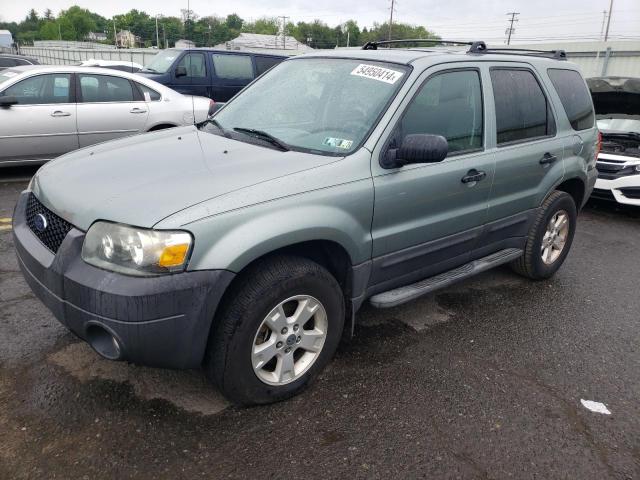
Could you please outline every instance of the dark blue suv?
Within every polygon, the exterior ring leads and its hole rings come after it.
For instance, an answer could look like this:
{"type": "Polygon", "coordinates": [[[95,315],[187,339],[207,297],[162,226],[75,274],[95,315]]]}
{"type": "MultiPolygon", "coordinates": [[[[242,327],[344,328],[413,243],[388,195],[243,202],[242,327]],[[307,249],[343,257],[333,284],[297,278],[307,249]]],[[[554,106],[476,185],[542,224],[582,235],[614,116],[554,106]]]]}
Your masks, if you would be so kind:
{"type": "Polygon", "coordinates": [[[285,59],[285,56],[197,48],[195,49],[169,49],[159,52],[145,68],[138,73],[169,87],[181,93],[208,97],[217,102],[226,102],[258,76],[285,59]]]}

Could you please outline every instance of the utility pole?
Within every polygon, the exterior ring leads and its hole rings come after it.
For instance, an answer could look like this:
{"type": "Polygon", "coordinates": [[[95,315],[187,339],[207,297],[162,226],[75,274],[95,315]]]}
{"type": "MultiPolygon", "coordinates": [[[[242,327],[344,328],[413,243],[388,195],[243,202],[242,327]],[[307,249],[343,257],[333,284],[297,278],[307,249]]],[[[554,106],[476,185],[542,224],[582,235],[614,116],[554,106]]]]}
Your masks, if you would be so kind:
{"type": "Polygon", "coordinates": [[[282,37],[282,46],[283,50],[286,49],[286,30],[287,20],[290,18],[287,16],[280,16],[277,18],[282,19],[282,27],[281,31],[282,37]]]}
{"type": "Polygon", "coordinates": [[[168,49],[169,47],[167,43],[166,36],[165,26],[163,22],[162,26],[163,34],[163,42],[165,47],[163,48],[168,49]]]}
{"type": "Polygon", "coordinates": [[[514,30],[513,26],[514,22],[516,22],[519,20],[515,17],[521,13],[518,12],[510,12],[506,14],[511,16],[510,21],[510,26],[507,30],[508,37],[507,40],[507,45],[511,45],[510,44],[511,37],[515,30],[514,30]]]}
{"type": "Polygon", "coordinates": [[[610,4],[607,22],[605,34],[604,39],[605,43],[608,40],[610,25],[612,13],[613,4],[613,0],[610,0],[610,4]]]}
{"type": "Polygon", "coordinates": [[[59,38],[60,42],[62,40],[61,31],[61,26],[59,22],[58,23],[59,34],[59,38]]]}
{"type": "Polygon", "coordinates": [[[395,0],[391,0],[390,15],[389,23],[389,27],[388,40],[392,40],[392,32],[393,16],[395,8],[395,0]]]}
{"type": "Polygon", "coordinates": [[[156,44],[158,49],[160,49],[159,35],[158,22],[158,16],[157,14],[155,18],[156,36],[156,44]]]}
{"type": "Polygon", "coordinates": [[[116,26],[115,19],[113,19],[114,35],[114,44],[116,47],[117,49],[117,39],[116,26]]]}

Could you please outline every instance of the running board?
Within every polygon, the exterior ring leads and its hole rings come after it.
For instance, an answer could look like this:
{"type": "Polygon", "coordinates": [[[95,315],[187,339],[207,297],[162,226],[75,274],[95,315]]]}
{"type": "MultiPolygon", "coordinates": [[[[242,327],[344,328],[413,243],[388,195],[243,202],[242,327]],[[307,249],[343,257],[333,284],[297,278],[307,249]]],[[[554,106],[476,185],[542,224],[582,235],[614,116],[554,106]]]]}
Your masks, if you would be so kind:
{"type": "Polygon", "coordinates": [[[505,249],[485,257],[473,261],[462,266],[435,276],[420,281],[412,284],[377,294],[370,298],[370,303],[377,308],[388,308],[397,306],[415,299],[426,294],[445,287],[457,282],[516,259],[523,255],[523,249],[509,248],[511,249],[505,249]]]}

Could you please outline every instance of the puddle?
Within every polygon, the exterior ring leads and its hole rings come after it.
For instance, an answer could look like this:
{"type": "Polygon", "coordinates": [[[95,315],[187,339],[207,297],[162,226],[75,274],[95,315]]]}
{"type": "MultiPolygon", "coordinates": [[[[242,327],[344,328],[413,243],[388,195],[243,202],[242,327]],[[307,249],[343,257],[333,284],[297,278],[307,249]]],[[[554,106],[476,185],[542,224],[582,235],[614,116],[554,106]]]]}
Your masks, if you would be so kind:
{"type": "Polygon", "coordinates": [[[374,326],[387,323],[391,320],[396,320],[401,322],[418,332],[422,331],[434,326],[450,321],[454,314],[441,306],[434,295],[429,295],[397,307],[386,309],[377,309],[367,304],[362,309],[358,314],[359,318],[356,320],[364,326],[374,326]]]}
{"type": "Polygon", "coordinates": [[[219,392],[209,382],[202,371],[194,370],[170,370],[136,366],[125,362],[116,362],[103,359],[86,344],[79,342],[70,345],[50,355],[49,360],[83,383],[95,379],[101,379],[130,384],[138,397],[146,400],[163,399],[186,411],[208,415],[213,415],[227,408],[229,404],[219,392]]]}

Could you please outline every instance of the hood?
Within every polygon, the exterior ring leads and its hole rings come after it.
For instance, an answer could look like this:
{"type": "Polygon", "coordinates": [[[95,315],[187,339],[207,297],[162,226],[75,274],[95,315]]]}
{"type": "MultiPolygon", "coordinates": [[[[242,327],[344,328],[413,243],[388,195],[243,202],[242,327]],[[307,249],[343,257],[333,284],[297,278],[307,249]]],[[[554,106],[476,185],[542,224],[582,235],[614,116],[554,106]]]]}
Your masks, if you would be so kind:
{"type": "Polygon", "coordinates": [[[91,146],[60,157],[41,168],[34,178],[31,187],[37,198],[51,210],[78,228],[85,230],[96,220],[100,219],[144,227],[151,227],[167,216],[199,203],[261,183],[335,161],[336,158],[290,151],[286,152],[246,143],[199,131],[193,125],[136,136],[91,146]]]}
{"type": "Polygon", "coordinates": [[[603,77],[586,79],[594,102],[595,111],[598,116],[618,115],[635,116],[640,116],[640,79],[635,78],[613,77],[603,77]]]}

